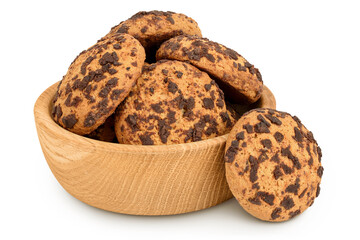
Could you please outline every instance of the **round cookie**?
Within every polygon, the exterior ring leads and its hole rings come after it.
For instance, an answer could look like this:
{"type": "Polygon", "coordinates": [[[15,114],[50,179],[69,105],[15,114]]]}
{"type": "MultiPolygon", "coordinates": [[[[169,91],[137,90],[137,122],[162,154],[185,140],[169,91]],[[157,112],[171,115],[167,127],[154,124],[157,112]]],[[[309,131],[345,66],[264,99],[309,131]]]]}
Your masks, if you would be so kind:
{"type": "Polygon", "coordinates": [[[231,131],[227,140],[225,152],[225,160],[226,176],[230,189],[242,207],[250,214],[262,220],[279,222],[287,220],[301,213],[313,204],[314,200],[320,193],[320,183],[324,168],[321,165],[321,150],[311,132],[307,130],[297,117],[293,117],[289,114],[270,109],[260,108],[249,111],[242,116],[231,131]]]}
{"type": "Polygon", "coordinates": [[[148,62],[155,62],[155,53],[160,44],[166,40],[179,35],[186,34],[202,36],[197,23],[191,18],[179,13],[158,11],[150,11],[148,12],[142,11],[137,13],[128,19],[113,27],[109,33],[105,37],[105,38],[117,33],[127,33],[133,36],[140,41],[140,43],[145,47],[148,62]]]}
{"type": "Polygon", "coordinates": [[[116,112],[115,125],[115,131],[119,143],[130,144],[155,145],[166,144],[175,144],[191,142],[203,140],[226,134],[230,131],[234,122],[226,108],[223,94],[215,82],[204,72],[187,63],[176,61],[162,60],[158,62],[150,65],[144,66],[142,75],[138,80],[136,85],[132,90],[126,100],[121,104],[116,112]]]}
{"type": "Polygon", "coordinates": [[[252,103],[256,101],[260,98],[263,88],[263,84],[261,75],[257,68],[256,68],[235,51],[215,42],[213,42],[205,38],[201,38],[197,36],[177,36],[163,43],[158,50],[156,54],[156,59],[170,59],[184,61],[188,61],[195,66],[204,71],[216,79],[220,87],[229,98],[238,103],[252,103]]]}
{"type": "Polygon", "coordinates": [[[130,35],[126,34],[118,34],[108,39],[102,40],[87,50],[80,53],[70,66],[67,73],[59,84],[54,98],[53,105],[52,115],[54,119],[59,125],[75,133],[82,135],[88,134],[104,123],[107,118],[112,114],[120,103],[128,94],[138,78],[141,74],[141,70],[144,63],[145,57],[144,49],[138,41],[130,35]]]}

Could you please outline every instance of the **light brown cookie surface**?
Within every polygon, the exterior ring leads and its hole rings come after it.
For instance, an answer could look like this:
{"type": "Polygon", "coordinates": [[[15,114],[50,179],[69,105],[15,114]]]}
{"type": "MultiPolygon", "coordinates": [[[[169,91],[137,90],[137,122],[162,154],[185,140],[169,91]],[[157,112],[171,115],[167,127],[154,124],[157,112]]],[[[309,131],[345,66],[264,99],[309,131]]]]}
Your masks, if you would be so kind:
{"type": "Polygon", "coordinates": [[[115,110],[120,103],[128,94],[140,75],[142,67],[144,63],[145,55],[144,49],[138,41],[130,35],[126,34],[118,34],[108,39],[100,41],[96,44],[80,54],[71,64],[67,73],[59,84],[54,100],[52,115],[55,121],[63,127],[75,133],[82,135],[88,134],[93,131],[105,121],[115,110]]]}
{"type": "Polygon", "coordinates": [[[247,102],[252,103],[258,100],[261,96],[263,85],[261,74],[257,69],[239,54],[233,50],[222,45],[208,40],[208,39],[195,36],[177,36],[163,43],[160,47],[156,54],[156,59],[171,59],[183,61],[188,61],[195,66],[208,73],[216,79],[220,87],[225,93],[225,94],[236,102],[247,102]]]}
{"type": "Polygon", "coordinates": [[[112,28],[110,32],[105,37],[105,38],[117,33],[127,33],[133,36],[140,41],[140,42],[145,48],[147,56],[147,61],[151,62],[155,62],[155,52],[162,42],[173,37],[184,34],[196,35],[201,36],[201,32],[195,20],[183,14],[171,12],[155,11],[150,11],[148,12],[142,11],[137,13],[125,21],[112,28]]]}
{"type": "Polygon", "coordinates": [[[226,176],[230,189],[242,207],[253,216],[266,221],[285,221],[301,213],[313,204],[314,200],[320,193],[320,183],[323,172],[321,164],[321,151],[311,132],[307,130],[297,117],[293,117],[289,114],[270,109],[259,108],[245,113],[235,125],[228,137],[225,152],[225,158],[226,176]]]}
{"type": "Polygon", "coordinates": [[[190,64],[177,61],[163,60],[156,63],[145,66],[142,75],[138,80],[137,84],[126,99],[119,107],[116,113],[115,128],[116,133],[119,143],[132,144],[154,145],[161,144],[174,144],[198,141],[215,137],[228,133],[233,125],[233,121],[226,109],[223,93],[218,87],[216,83],[205,73],[199,70],[190,64]]]}

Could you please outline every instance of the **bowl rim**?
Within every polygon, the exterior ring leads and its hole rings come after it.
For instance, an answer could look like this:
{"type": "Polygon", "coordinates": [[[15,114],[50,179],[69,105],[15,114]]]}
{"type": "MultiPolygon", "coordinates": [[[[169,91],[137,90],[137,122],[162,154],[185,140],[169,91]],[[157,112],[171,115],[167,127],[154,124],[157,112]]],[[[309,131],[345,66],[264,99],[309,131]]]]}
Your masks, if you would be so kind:
{"type": "MultiPolygon", "coordinates": [[[[111,152],[152,153],[182,152],[186,149],[199,149],[208,148],[219,145],[224,144],[224,147],[229,134],[227,134],[213,138],[208,139],[195,142],[177,144],[163,145],[139,145],[123,144],[100,141],[76,134],[63,128],[56,123],[51,116],[51,103],[59,82],[53,84],[44,91],[41,94],[37,99],[34,105],[34,115],[37,128],[42,125],[45,125],[47,129],[53,133],[51,134],[62,136],[67,142],[65,143],[75,146],[91,147],[104,152],[111,152]]],[[[271,91],[264,85],[264,89],[268,91],[273,95],[271,91]]]]}

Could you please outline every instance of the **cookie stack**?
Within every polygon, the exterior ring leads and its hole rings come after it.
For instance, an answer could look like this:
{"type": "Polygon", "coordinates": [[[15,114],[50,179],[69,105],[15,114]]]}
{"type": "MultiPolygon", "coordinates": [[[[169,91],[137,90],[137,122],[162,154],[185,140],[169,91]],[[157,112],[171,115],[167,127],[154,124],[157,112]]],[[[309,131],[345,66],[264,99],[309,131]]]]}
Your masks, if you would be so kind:
{"type": "Polygon", "coordinates": [[[284,221],[299,214],[312,204],[320,189],[319,185],[323,170],[321,163],[321,151],[312,135],[296,117],[271,109],[257,109],[246,112],[255,106],[263,91],[263,81],[259,71],[237,52],[222,45],[203,38],[197,23],[186,15],[170,12],[152,11],[137,13],[127,20],[112,28],[110,32],[91,47],[79,54],[71,64],[67,73],[59,83],[53,102],[52,117],[62,127],[77,134],[104,141],[138,145],[164,145],[194,142],[229,134],[225,154],[226,177],[231,191],[246,211],[258,218],[269,221],[284,221]]]}

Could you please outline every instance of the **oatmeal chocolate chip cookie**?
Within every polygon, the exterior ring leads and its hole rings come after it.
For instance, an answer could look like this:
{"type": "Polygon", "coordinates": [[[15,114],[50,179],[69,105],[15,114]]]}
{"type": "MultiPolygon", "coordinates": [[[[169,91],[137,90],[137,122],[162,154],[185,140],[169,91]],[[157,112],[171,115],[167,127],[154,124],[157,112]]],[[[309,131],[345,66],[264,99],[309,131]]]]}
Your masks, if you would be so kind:
{"type": "Polygon", "coordinates": [[[130,144],[154,145],[163,144],[177,144],[198,141],[215,137],[228,133],[233,125],[234,121],[226,108],[223,93],[218,87],[216,83],[204,72],[187,63],[176,61],[166,60],[162,60],[158,62],[144,67],[143,72],[136,85],[132,90],[126,100],[121,103],[116,112],[115,125],[116,135],[119,143],[130,144]]]}
{"type": "Polygon", "coordinates": [[[324,168],[321,164],[322,152],[313,136],[312,132],[308,131],[298,118],[289,114],[270,109],[258,108],[244,114],[235,125],[230,133],[226,144],[225,157],[226,176],[230,189],[242,207],[253,216],[266,221],[285,221],[298,215],[311,206],[320,192],[320,183],[324,168]]]}
{"type": "Polygon", "coordinates": [[[55,121],[63,127],[75,133],[82,135],[88,134],[104,123],[107,118],[112,114],[120,103],[128,94],[138,78],[141,74],[141,70],[145,59],[145,53],[144,49],[138,41],[130,35],[126,34],[118,34],[108,39],[100,41],[96,44],[80,54],[71,64],[67,73],[59,84],[54,98],[53,105],[52,115],[55,121]]]}
{"type": "Polygon", "coordinates": [[[187,15],[172,12],[154,11],[145,12],[145,10],[137,13],[127,20],[122,22],[116,26],[115,25],[105,37],[111,36],[117,33],[127,33],[133,36],[140,41],[140,43],[145,47],[148,62],[155,62],[155,55],[156,51],[162,42],[173,37],[184,34],[196,35],[201,36],[201,31],[199,28],[197,23],[191,18],[186,16],[187,15]]]}
{"type": "Polygon", "coordinates": [[[93,139],[108,142],[117,142],[117,141],[114,128],[114,114],[111,115],[111,116],[107,118],[105,122],[96,129],[89,134],[84,136],[93,139]]]}
{"type": "Polygon", "coordinates": [[[239,103],[244,102],[252,103],[258,100],[261,95],[263,87],[262,77],[258,69],[256,68],[235,51],[215,42],[210,41],[205,38],[201,38],[197,36],[177,36],[163,43],[160,47],[156,54],[156,59],[170,59],[184,61],[188,61],[195,66],[204,71],[216,79],[220,87],[225,93],[230,98],[234,101],[239,103]]]}

